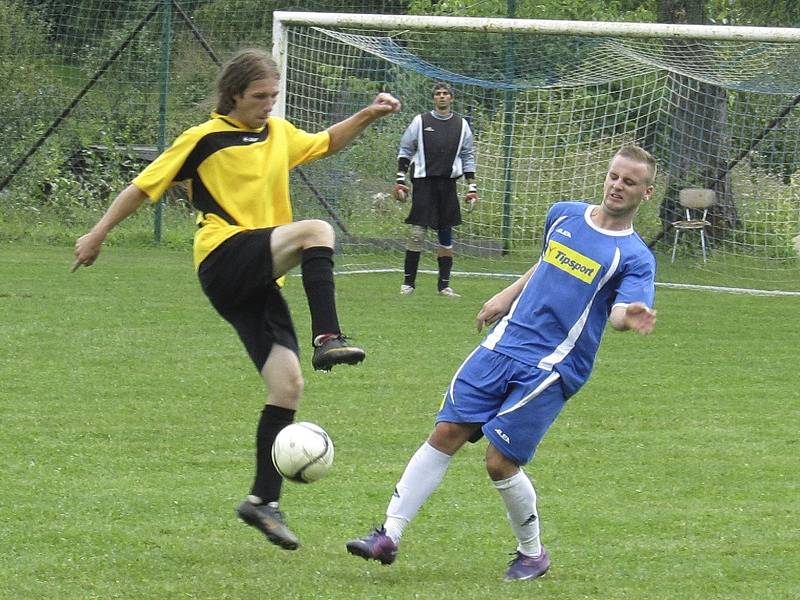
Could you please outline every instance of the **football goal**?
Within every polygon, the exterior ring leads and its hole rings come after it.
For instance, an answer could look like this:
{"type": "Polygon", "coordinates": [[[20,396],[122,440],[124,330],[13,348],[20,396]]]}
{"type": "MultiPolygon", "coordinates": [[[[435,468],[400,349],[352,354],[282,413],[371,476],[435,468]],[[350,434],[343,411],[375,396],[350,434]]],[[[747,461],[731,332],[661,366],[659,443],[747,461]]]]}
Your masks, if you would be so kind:
{"type": "Polygon", "coordinates": [[[468,119],[475,134],[480,202],[455,231],[456,270],[495,273],[522,273],[538,255],[546,212],[552,203],[569,198],[599,202],[609,158],[624,143],[639,143],[658,157],[659,171],[655,196],[637,215],[636,228],[659,259],[659,281],[799,291],[800,283],[800,29],[552,21],[508,19],[275,12],[273,22],[273,50],[284,74],[281,113],[302,129],[317,130],[353,113],[380,91],[390,91],[403,101],[403,111],[371,127],[352,147],[334,157],[307,166],[295,174],[293,193],[298,216],[324,216],[337,227],[341,244],[340,268],[399,268],[407,226],[403,224],[408,208],[390,198],[400,136],[414,115],[432,109],[431,84],[442,79],[455,89],[454,109],[468,119]],[[684,190],[709,190],[699,195],[712,201],[706,212],[689,215],[701,225],[689,229],[673,226],[685,217],[684,190]]]}

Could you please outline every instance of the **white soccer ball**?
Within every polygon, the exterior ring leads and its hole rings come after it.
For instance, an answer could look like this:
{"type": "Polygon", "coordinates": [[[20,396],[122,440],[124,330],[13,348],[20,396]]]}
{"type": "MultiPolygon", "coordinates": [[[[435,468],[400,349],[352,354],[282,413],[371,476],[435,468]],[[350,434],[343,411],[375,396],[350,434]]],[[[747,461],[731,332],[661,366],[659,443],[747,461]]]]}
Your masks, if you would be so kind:
{"type": "Polygon", "coordinates": [[[308,422],[297,422],[289,425],[280,431],[276,438],[272,448],[272,460],[277,470],[284,478],[301,483],[309,483],[321,479],[329,470],[332,465],[334,456],[334,446],[330,437],[324,429],[318,425],[308,422]]]}

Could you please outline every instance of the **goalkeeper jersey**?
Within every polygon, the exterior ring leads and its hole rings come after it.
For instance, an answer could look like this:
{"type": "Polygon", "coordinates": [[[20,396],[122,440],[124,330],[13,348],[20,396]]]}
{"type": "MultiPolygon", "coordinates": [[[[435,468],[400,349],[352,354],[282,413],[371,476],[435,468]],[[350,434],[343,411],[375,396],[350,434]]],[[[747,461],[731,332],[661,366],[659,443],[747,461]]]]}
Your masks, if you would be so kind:
{"type": "Polygon", "coordinates": [[[654,296],[655,261],[649,249],[632,228],[619,231],[603,230],[591,222],[590,215],[595,206],[581,202],[560,202],[552,206],[546,219],[543,249],[537,267],[507,314],[487,335],[481,345],[542,370],[559,372],[566,397],[573,395],[587,380],[591,372],[600,341],[613,306],[639,301],[652,308],[654,296]]]}
{"type": "Polygon", "coordinates": [[[133,184],[147,195],[151,201],[157,201],[170,185],[179,182],[187,182],[191,202],[198,211],[198,229],[194,238],[194,263],[196,268],[222,242],[240,231],[284,225],[293,221],[289,192],[289,170],[324,155],[328,151],[330,138],[327,131],[311,134],[297,128],[287,121],[277,117],[269,117],[264,128],[253,130],[229,116],[212,113],[212,119],[187,130],[134,180],[133,184]]]}
{"type": "Polygon", "coordinates": [[[455,112],[444,117],[433,111],[415,115],[402,137],[398,154],[398,159],[407,159],[414,164],[413,178],[440,177],[459,178],[465,173],[475,173],[476,165],[473,134],[467,121],[455,112]]]}

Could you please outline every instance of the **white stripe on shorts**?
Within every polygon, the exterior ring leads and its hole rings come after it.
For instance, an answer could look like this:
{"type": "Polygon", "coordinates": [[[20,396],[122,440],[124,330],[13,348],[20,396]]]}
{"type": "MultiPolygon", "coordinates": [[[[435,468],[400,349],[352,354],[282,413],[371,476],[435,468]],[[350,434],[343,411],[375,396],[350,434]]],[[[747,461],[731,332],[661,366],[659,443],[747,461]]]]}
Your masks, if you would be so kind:
{"type": "Polygon", "coordinates": [[[514,411],[525,405],[537,396],[543,391],[560,378],[560,374],[554,371],[538,386],[529,394],[524,397],[511,407],[497,414],[498,417],[514,411]]]}
{"type": "MultiPolygon", "coordinates": [[[[451,398],[451,402],[455,405],[455,396],[454,385],[457,378],[460,372],[473,355],[482,347],[479,345],[469,354],[456,371],[451,381],[449,386],[449,390],[451,398]]],[[[447,392],[445,392],[445,400],[446,398],[447,392]]]]}

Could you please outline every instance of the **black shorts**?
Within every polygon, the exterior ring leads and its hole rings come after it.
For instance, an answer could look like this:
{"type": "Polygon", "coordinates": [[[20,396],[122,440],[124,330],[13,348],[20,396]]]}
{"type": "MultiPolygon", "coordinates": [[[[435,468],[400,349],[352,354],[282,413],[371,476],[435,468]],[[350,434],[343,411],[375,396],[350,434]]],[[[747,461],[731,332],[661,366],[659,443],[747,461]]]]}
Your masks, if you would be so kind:
{"type": "Polygon", "coordinates": [[[283,345],[299,356],[299,347],[289,308],[273,278],[270,239],[273,228],[253,230],[239,233],[226,240],[201,262],[198,274],[202,288],[218,313],[235,328],[251,359],[260,373],[274,344],[283,345]]]}
{"type": "Polygon", "coordinates": [[[412,193],[411,210],[404,223],[436,229],[442,227],[461,225],[462,220],[455,179],[447,177],[412,178],[412,193]]]}

